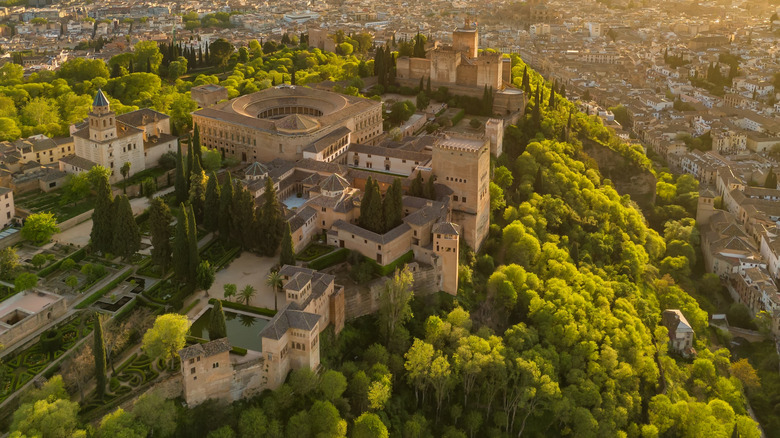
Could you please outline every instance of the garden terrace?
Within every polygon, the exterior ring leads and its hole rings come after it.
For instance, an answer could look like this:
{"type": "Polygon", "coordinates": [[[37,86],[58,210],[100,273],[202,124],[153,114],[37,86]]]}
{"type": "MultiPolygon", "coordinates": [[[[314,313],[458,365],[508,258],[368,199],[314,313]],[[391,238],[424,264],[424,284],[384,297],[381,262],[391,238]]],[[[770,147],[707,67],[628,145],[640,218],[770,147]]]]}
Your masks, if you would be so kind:
{"type": "Polygon", "coordinates": [[[61,205],[60,201],[63,195],[61,189],[47,193],[37,192],[29,192],[15,198],[15,205],[20,208],[31,211],[32,213],[47,212],[53,212],[58,223],[62,222],[86,212],[94,208],[94,197],[88,197],[75,204],[71,204],[61,205]]]}
{"type": "Polygon", "coordinates": [[[40,340],[29,347],[14,353],[3,359],[1,364],[2,370],[0,374],[0,403],[40,373],[53,361],[59,358],[67,351],[92,331],[94,318],[91,314],[82,314],[72,319],[63,325],[50,330],[55,334],[49,338],[59,342],[48,343],[48,350],[40,340]]]}

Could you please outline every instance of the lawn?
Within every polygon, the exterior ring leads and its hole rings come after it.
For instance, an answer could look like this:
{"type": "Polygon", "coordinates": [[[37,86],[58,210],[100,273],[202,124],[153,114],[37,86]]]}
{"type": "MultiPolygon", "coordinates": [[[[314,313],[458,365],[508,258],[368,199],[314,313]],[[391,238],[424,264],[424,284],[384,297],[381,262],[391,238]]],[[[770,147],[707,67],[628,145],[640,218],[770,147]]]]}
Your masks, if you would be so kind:
{"type": "Polygon", "coordinates": [[[59,205],[62,194],[61,189],[47,193],[39,192],[30,192],[16,198],[15,202],[17,206],[32,211],[33,213],[46,212],[51,212],[55,214],[57,222],[61,222],[93,209],[95,200],[93,196],[89,196],[83,201],[76,204],[59,205]]]}
{"type": "Polygon", "coordinates": [[[299,260],[308,262],[333,251],[335,247],[325,245],[317,243],[312,243],[306,247],[306,248],[296,255],[296,259],[299,260]]]}

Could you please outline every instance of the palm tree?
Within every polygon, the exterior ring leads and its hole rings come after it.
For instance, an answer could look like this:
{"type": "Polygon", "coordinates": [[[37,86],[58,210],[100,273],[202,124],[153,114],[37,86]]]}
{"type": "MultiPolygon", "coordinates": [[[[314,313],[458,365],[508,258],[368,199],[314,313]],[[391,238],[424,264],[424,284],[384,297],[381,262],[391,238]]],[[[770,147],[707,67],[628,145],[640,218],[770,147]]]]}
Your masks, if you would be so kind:
{"type": "Polygon", "coordinates": [[[240,293],[239,298],[244,300],[246,305],[248,306],[252,297],[256,294],[256,291],[254,287],[250,285],[246,285],[245,288],[242,289],[240,293]]]}
{"type": "Polygon", "coordinates": [[[271,271],[267,277],[267,281],[266,284],[270,287],[272,287],[274,292],[274,296],[275,310],[279,311],[278,310],[278,305],[277,300],[279,289],[282,285],[282,277],[278,271],[271,271]]]}
{"type": "Polygon", "coordinates": [[[127,194],[126,193],[126,184],[127,178],[129,175],[131,164],[130,162],[126,162],[121,166],[120,171],[121,175],[122,174],[124,181],[123,193],[127,194]]]}
{"type": "Polygon", "coordinates": [[[237,286],[234,284],[226,284],[222,287],[224,287],[224,298],[229,301],[231,297],[235,297],[237,294],[237,286]]]}

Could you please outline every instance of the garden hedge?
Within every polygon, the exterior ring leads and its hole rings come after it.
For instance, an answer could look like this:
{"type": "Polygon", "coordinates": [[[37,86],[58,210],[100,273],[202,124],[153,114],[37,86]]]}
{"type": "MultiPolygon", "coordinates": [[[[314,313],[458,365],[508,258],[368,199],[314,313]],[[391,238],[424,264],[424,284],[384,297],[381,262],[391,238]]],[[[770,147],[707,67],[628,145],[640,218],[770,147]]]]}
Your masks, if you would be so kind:
{"type": "Polygon", "coordinates": [[[452,120],[452,126],[456,126],[465,116],[465,109],[461,109],[452,117],[451,122],[452,120]]]}
{"type": "Polygon", "coordinates": [[[320,270],[337,264],[346,261],[351,251],[346,248],[341,248],[341,249],[331,252],[320,257],[308,263],[308,268],[316,270],[320,270]]]}
{"type": "Polygon", "coordinates": [[[70,258],[77,262],[83,260],[86,255],[86,248],[81,248],[68,256],[63,258],[56,262],[40,270],[37,275],[41,278],[45,277],[59,269],[65,259],[70,258]]]}
{"type": "Polygon", "coordinates": [[[89,297],[78,304],[75,308],[78,309],[82,309],[87,307],[100,299],[101,297],[114,288],[123,281],[127,279],[132,273],[132,268],[128,268],[124,273],[112,281],[107,285],[100,289],[92,293],[89,297]]]}
{"type": "MultiPolygon", "coordinates": [[[[240,310],[255,313],[266,316],[272,317],[276,315],[277,311],[270,309],[258,307],[250,306],[230,301],[225,300],[221,300],[223,308],[227,308],[236,310],[240,310]]],[[[216,298],[212,298],[209,300],[209,304],[216,304],[216,298]]]]}

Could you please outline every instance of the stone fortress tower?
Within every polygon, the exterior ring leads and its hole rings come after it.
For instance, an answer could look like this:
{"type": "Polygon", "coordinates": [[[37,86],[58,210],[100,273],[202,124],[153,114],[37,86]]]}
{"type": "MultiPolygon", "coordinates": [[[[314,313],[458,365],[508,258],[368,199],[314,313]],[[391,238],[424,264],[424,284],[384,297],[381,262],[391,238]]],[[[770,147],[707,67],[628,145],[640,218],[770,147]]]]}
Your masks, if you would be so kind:
{"type": "Polygon", "coordinates": [[[397,79],[399,83],[412,87],[417,85],[421,78],[425,80],[430,78],[433,88],[446,87],[454,94],[481,98],[486,87],[494,91],[494,112],[498,114],[510,114],[522,110],[525,104],[523,92],[511,86],[511,63],[509,59],[504,59],[500,53],[479,53],[478,47],[479,33],[477,28],[466,20],[463,27],[455,29],[452,35],[453,41],[452,45],[441,45],[435,44],[433,49],[428,50],[425,58],[419,58],[404,56],[397,59],[396,63],[397,79]]]}

